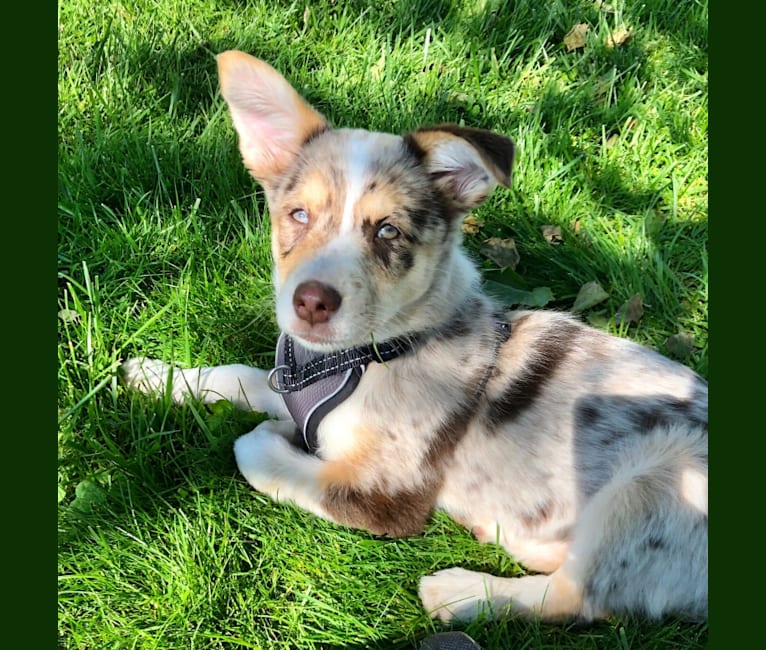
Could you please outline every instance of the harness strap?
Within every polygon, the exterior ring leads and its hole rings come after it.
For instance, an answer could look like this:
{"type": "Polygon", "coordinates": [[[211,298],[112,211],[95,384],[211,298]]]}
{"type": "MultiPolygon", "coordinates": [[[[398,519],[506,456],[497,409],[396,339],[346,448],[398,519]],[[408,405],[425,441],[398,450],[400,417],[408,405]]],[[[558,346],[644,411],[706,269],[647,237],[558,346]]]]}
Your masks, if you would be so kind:
{"type": "MultiPolygon", "coordinates": [[[[309,453],[316,453],[318,448],[318,428],[323,418],[350,396],[359,384],[368,364],[373,362],[384,363],[411,351],[424,339],[425,335],[390,339],[379,344],[370,344],[326,354],[318,354],[303,347],[283,332],[280,336],[277,345],[275,364],[268,377],[270,389],[281,394],[286,406],[302,435],[305,448],[309,453]]],[[[495,324],[495,341],[492,360],[476,390],[476,398],[483,392],[495,366],[499,348],[510,337],[510,323],[499,315],[495,324]]]]}
{"type": "Polygon", "coordinates": [[[281,360],[278,355],[276,366],[269,374],[268,381],[272,390],[281,393],[288,393],[300,391],[314,383],[331,376],[343,373],[350,369],[361,367],[373,362],[385,363],[413,349],[417,342],[417,337],[400,337],[388,340],[379,344],[372,343],[321,355],[312,355],[302,360],[296,359],[296,350],[303,350],[292,338],[283,333],[277,347],[284,348],[281,360]]]}

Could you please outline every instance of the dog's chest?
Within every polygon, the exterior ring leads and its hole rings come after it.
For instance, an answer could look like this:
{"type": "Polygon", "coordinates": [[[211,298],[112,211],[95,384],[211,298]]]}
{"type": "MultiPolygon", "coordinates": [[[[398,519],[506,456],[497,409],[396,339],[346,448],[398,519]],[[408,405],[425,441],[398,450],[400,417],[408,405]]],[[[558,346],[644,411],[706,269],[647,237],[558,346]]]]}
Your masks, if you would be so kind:
{"type": "Polygon", "coordinates": [[[437,404],[429,403],[424,387],[418,388],[418,382],[403,383],[395,367],[400,361],[387,364],[372,364],[368,366],[355,391],[324,417],[318,428],[318,455],[325,461],[343,461],[363,469],[371,483],[384,476],[387,484],[403,487],[418,481],[433,432],[437,429],[443,415],[437,404]]]}

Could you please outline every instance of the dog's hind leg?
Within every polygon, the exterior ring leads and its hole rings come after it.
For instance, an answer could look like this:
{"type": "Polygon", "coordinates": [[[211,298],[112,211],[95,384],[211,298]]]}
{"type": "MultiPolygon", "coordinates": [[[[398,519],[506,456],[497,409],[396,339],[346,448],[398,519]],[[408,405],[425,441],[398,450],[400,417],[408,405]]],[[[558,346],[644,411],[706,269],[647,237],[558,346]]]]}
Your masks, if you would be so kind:
{"type": "Polygon", "coordinates": [[[469,621],[483,615],[490,617],[500,617],[508,613],[519,614],[532,618],[539,617],[545,620],[557,620],[578,617],[582,610],[582,589],[563,567],[549,575],[534,575],[515,578],[500,578],[488,574],[457,568],[447,569],[421,579],[419,593],[424,608],[434,617],[446,621],[454,620],[469,621]]]}
{"type": "Polygon", "coordinates": [[[137,357],[123,363],[121,370],[123,380],[129,388],[146,394],[161,395],[169,391],[174,402],[181,403],[189,397],[208,403],[224,400],[230,401],[238,408],[245,410],[263,412],[273,417],[284,419],[290,418],[282,397],[271,390],[267,384],[268,371],[240,364],[182,369],[174,367],[159,360],[137,357]]]}
{"type": "Polygon", "coordinates": [[[421,579],[420,596],[425,608],[434,616],[444,620],[470,620],[485,612],[494,617],[510,613],[550,620],[573,618],[590,620],[626,610],[658,619],[666,615],[679,615],[693,619],[703,619],[707,613],[707,469],[686,450],[674,451],[669,443],[660,447],[654,460],[646,447],[633,463],[627,464],[587,502],[578,518],[564,564],[551,574],[504,578],[452,568],[421,579]]]}

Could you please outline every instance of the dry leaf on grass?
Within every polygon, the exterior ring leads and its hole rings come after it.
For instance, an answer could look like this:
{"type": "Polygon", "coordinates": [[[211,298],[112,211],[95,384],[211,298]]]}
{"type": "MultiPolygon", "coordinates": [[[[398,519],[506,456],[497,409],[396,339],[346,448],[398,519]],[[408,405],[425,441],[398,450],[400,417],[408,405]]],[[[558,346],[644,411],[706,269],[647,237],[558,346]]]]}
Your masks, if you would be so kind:
{"type": "Polygon", "coordinates": [[[474,216],[469,214],[464,218],[461,226],[462,232],[469,235],[473,235],[477,234],[480,230],[481,224],[478,219],[474,216]]]}
{"type": "Polygon", "coordinates": [[[58,317],[65,322],[75,322],[80,320],[80,314],[74,310],[68,309],[61,309],[58,313],[58,317]]]}
{"type": "Polygon", "coordinates": [[[548,243],[555,244],[561,243],[563,241],[561,227],[553,225],[544,225],[540,227],[544,238],[548,243]]]}
{"type": "Polygon", "coordinates": [[[572,51],[584,47],[586,42],[586,34],[589,28],[588,24],[581,23],[574,26],[564,37],[563,41],[567,48],[567,51],[572,51]]]}
{"type": "Polygon", "coordinates": [[[583,284],[579,291],[572,308],[572,312],[579,312],[589,308],[607,299],[609,295],[596,280],[583,284]]]}
{"type": "Polygon", "coordinates": [[[380,58],[376,62],[370,69],[370,77],[374,80],[379,80],[382,76],[385,68],[386,60],[386,52],[383,47],[380,58]]]}
{"type": "Polygon", "coordinates": [[[621,306],[615,315],[615,320],[618,324],[629,323],[637,324],[641,319],[644,312],[642,299],[640,294],[636,294],[621,306]]]}
{"type": "Polygon", "coordinates": [[[612,32],[606,39],[606,43],[607,47],[612,48],[621,45],[626,42],[631,35],[632,31],[624,27],[620,27],[612,32]]]}
{"type": "Polygon", "coordinates": [[[509,307],[520,305],[535,307],[543,307],[553,299],[553,294],[549,287],[537,287],[530,291],[520,289],[490,280],[485,280],[483,284],[484,290],[503,304],[509,307]]]}
{"type": "Polygon", "coordinates": [[[677,358],[685,358],[691,353],[694,348],[694,338],[691,334],[684,332],[680,332],[667,338],[665,342],[665,347],[668,352],[669,353],[677,358]]]}
{"type": "Polygon", "coordinates": [[[520,259],[520,256],[516,248],[515,240],[513,238],[503,239],[494,237],[485,241],[480,250],[481,254],[495,262],[502,270],[507,268],[515,269],[520,259]]]}

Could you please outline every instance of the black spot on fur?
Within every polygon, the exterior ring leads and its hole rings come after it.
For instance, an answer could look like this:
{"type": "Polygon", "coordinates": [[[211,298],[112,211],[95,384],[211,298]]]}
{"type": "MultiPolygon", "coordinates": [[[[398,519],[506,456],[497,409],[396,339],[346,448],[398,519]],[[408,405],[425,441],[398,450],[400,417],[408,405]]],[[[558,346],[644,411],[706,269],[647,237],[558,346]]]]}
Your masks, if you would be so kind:
{"type": "Polygon", "coordinates": [[[541,525],[550,518],[553,510],[553,502],[547,501],[538,505],[532,512],[522,515],[521,518],[522,523],[528,528],[535,528],[541,525]]]}
{"type": "Polygon", "coordinates": [[[428,207],[418,207],[407,210],[407,215],[412,225],[412,232],[422,232],[437,227],[440,223],[444,221],[444,217],[437,211],[428,207]]]}
{"type": "Polygon", "coordinates": [[[302,148],[306,146],[316,139],[316,138],[324,133],[328,132],[330,129],[329,125],[323,124],[312,131],[308,133],[301,144],[302,148]]]}
{"type": "Polygon", "coordinates": [[[648,433],[661,426],[666,427],[675,423],[690,423],[707,428],[707,416],[694,408],[694,402],[685,399],[663,398],[650,403],[638,404],[628,408],[629,417],[637,430],[642,433],[648,433]]]}
{"type": "Polygon", "coordinates": [[[414,265],[414,256],[411,250],[407,249],[403,249],[399,255],[399,260],[402,267],[405,271],[409,271],[414,265]]]}
{"type": "Polygon", "coordinates": [[[589,428],[595,425],[598,420],[602,417],[601,411],[593,404],[586,403],[579,406],[576,410],[575,416],[576,422],[576,426],[579,427],[589,428]]]}
{"type": "MultiPolygon", "coordinates": [[[[466,337],[472,334],[477,311],[480,307],[480,301],[476,298],[470,298],[461,309],[439,332],[439,338],[442,340],[448,340],[466,337]]],[[[473,352],[471,354],[467,356],[473,356],[473,352]]]]}
{"type": "Polygon", "coordinates": [[[502,422],[513,421],[532,405],[541,393],[545,385],[554,374],[572,347],[574,339],[581,329],[574,323],[563,323],[550,331],[548,339],[541,339],[536,356],[517,374],[511,378],[510,383],[500,398],[489,403],[487,416],[491,427],[502,422]]]}
{"type": "Polygon", "coordinates": [[[413,159],[418,163],[422,162],[425,157],[426,153],[411,134],[406,134],[403,138],[403,142],[405,155],[413,159]]]}
{"type": "Polygon", "coordinates": [[[667,542],[660,537],[655,535],[650,535],[645,541],[642,545],[642,550],[661,550],[667,547],[667,542]]]}
{"type": "Polygon", "coordinates": [[[473,415],[472,405],[462,408],[451,416],[437,431],[431,441],[424,460],[427,466],[440,468],[446,459],[451,456],[455,448],[466,433],[468,425],[473,415]]]}
{"type": "Polygon", "coordinates": [[[301,173],[300,175],[301,169],[294,171],[290,176],[284,186],[284,193],[290,193],[294,190],[298,183],[301,173]]]}
{"type": "Polygon", "coordinates": [[[504,176],[502,180],[504,185],[510,186],[513,165],[515,154],[515,146],[512,140],[503,135],[486,130],[449,124],[442,124],[419,129],[420,132],[435,131],[443,131],[459,137],[470,143],[480,154],[491,162],[504,176]]]}

